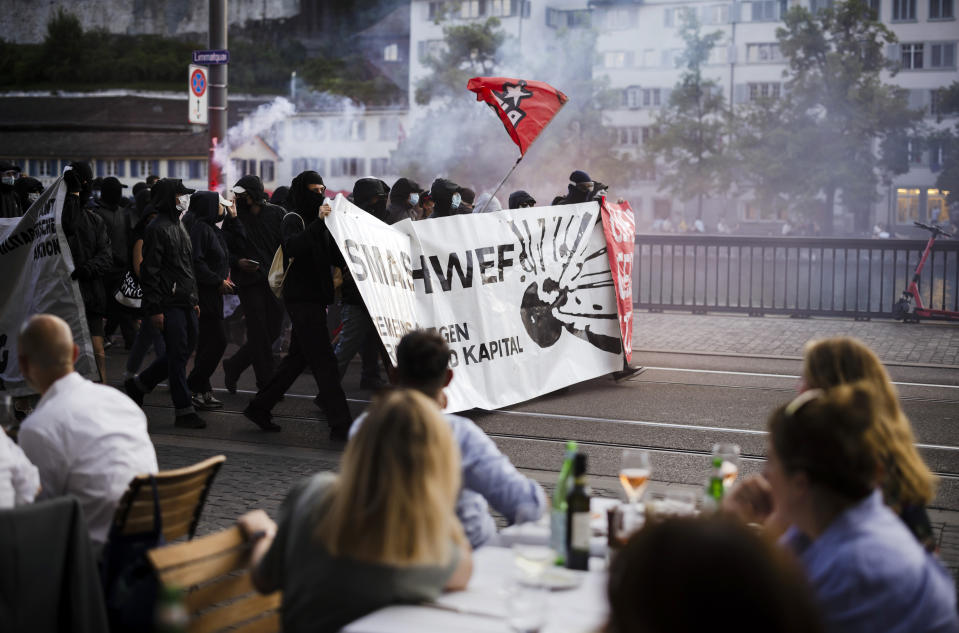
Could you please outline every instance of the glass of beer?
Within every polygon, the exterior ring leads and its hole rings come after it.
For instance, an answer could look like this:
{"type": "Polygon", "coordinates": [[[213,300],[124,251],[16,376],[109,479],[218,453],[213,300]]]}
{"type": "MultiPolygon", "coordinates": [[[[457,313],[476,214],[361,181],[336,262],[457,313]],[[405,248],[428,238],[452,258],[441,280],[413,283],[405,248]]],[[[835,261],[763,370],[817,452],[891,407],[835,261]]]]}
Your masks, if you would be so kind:
{"type": "Polygon", "coordinates": [[[714,457],[720,457],[722,461],[720,468],[720,474],[723,480],[723,487],[728,490],[734,484],[739,472],[740,450],[739,445],[730,443],[718,443],[713,445],[712,453],[714,457]]]}
{"type": "Polygon", "coordinates": [[[629,502],[635,506],[642,497],[651,476],[651,465],[648,451],[639,449],[624,449],[622,453],[622,459],[619,477],[629,502]]]}

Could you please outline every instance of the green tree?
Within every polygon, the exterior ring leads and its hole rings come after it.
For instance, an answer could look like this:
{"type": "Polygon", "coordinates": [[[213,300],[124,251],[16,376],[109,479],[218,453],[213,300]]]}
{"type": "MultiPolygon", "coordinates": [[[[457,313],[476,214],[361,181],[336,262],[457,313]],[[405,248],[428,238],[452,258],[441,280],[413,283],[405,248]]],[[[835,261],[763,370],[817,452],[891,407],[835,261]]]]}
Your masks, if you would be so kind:
{"type": "Polygon", "coordinates": [[[823,233],[829,235],[834,232],[833,219],[837,195],[841,195],[843,205],[853,212],[858,230],[868,229],[872,206],[878,197],[879,178],[902,172],[902,163],[896,160],[894,148],[901,145],[901,139],[913,133],[921,118],[921,113],[909,110],[905,91],[881,81],[883,70],[895,75],[898,66],[884,56],[885,46],[896,41],[895,35],[875,19],[875,14],[863,0],[847,0],[813,14],[803,7],[792,7],[785,17],[785,26],[776,30],[780,49],[788,63],[783,111],[785,118],[793,124],[782,142],[787,154],[797,155],[800,147],[805,154],[797,172],[807,190],[823,199],[820,223],[823,233]]]}
{"type": "MultiPolygon", "coordinates": [[[[945,129],[934,135],[933,141],[942,147],[942,163],[941,170],[937,176],[936,185],[940,190],[948,191],[947,201],[949,205],[955,209],[959,209],[959,123],[957,123],[953,130],[945,129]]],[[[937,95],[939,115],[944,116],[959,114],[959,81],[955,81],[947,88],[941,89],[937,95]]],[[[953,221],[959,220],[959,216],[953,215],[953,221]]]]}
{"type": "Polygon", "coordinates": [[[475,76],[490,75],[499,63],[498,53],[505,41],[506,36],[500,28],[501,21],[493,16],[482,23],[449,26],[444,29],[444,45],[443,50],[431,54],[424,60],[424,64],[430,71],[430,76],[417,82],[415,93],[416,104],[426,105],[437,99],[461,96],[469,79],[475,76]]]}
{"type": "Polygon", "coordinates": [[[40,71],[45,77],[54,82],[63,81],[76,81],[82,73],[85,60],[89,60],[89,53],[85,49],[86,42],[81,24],[77,17],[59,8],[56,15],[47,23],[47,32],[41,50],[41,61],[43,65],[40,71]]]}
{"type": "Polygon", "coordinates": [[[680,35],[686,45],[680,60],[686,69],[670,95],[668,107],[661,110],[656,119],[656,134],[645,146],[648,159],[662,169],[659,188],[670,192],[685,202],[693,199],[697,200],[697,218],[702,218],[704,198],[724,193],[730,187],[726,176],[728,163],[724,150],[727,117],[724,97],[717,82],[703,78],[702,70],[711,50],[723,35],[719,31],[703,35],[696,12],[687,11],[683,13],[680,35]]]}

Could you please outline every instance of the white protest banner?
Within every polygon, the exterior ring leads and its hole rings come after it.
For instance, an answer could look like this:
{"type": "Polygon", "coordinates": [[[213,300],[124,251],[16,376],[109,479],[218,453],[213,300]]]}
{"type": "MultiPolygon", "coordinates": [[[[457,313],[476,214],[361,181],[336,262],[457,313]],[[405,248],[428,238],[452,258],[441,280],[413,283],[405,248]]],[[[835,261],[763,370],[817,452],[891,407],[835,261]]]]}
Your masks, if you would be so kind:
{"type": "Polygon", "coordinates": [[[33,393],[20,374],[17,359],[17,337],[22,323],[30,316],[37,313],[55,314],[66,321],[80,350],[80,354],[75,366],[77,371],[89,379],[98,378],[85,312],[78,284],[69,277],[75,266],[61,224],[66,187],[62,177],[42,193],[22,217],[0,219],[0,305],[0,390],[17,397],[33,393]]]}
{"type": "Polygon", "coordinates": [[[598,202],[450,217],[418,222],[403,221],[390,228],[338,196],[326,221],[346,260],[377,329],[388,349],[412,327],[434,329],[450,343],[455,378],[447,392],[449,410],[456,411],[476,407],[493,409],[524,401],[569,385],[621,369],[623,357],[615,290],[609,264],[598,202]],[[388,262],[391,256],[398,261],[395,267],[388,262]]]}

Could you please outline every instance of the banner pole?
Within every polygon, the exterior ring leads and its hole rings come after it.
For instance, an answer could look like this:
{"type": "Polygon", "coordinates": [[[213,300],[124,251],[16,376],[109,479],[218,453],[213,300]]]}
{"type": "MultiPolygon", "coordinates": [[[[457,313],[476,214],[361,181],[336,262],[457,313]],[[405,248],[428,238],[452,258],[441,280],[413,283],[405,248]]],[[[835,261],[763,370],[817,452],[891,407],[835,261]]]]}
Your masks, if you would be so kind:
{"type": "Polygon", "coordinates": [[[522,154],[517,160],[503,179],[497,187],[490,196],[479,213],[483,213],[486,209],[491,201],[502,187],[518,165],[524,156],[522,154]]]}

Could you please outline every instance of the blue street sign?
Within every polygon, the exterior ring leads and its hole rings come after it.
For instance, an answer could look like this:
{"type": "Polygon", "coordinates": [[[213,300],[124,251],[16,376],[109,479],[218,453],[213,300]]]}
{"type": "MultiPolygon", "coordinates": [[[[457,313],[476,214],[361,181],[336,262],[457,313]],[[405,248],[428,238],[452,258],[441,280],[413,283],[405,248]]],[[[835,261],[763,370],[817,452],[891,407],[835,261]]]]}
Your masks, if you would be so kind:
{"type": "Polygon", "coordinates": [[[229,50],[193,50],[193,64],[214,65],[228,64],[230,59],[229,50]]]}

